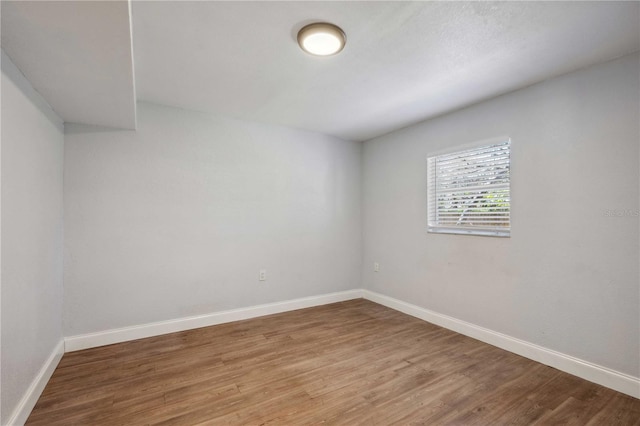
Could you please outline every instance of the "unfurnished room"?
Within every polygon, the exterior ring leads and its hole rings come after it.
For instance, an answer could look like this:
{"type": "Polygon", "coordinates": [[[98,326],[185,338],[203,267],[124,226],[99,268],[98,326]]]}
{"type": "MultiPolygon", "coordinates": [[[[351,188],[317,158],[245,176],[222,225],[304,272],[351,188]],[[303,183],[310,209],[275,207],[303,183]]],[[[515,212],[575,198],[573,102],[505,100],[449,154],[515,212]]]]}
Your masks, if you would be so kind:
{"type": "Polygon", "coordinates": [[[640,425],[640,1],[126,1],[1,1],[0,287],[0,425],[56,425],[640,425]]]}

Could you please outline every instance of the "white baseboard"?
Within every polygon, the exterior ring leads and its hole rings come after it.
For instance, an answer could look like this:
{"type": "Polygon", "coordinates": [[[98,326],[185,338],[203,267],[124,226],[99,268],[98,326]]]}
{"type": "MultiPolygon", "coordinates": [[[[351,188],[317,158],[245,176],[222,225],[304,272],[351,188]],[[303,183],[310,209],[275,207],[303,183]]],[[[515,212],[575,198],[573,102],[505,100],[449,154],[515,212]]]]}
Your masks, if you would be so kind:
{"type": "MultiPolygon", "coordinates": [[[[230,322],[359,298],[364,298],[396,310],[514,353],[634,397],[640,399],[640,378],[631,376],[549,349],[488,329],[402,301],[369,290],[357,289],[347,291],[303,298],[195,316],[68,337],[64,339],[65,351],[69,352],[197,328],[230,322]]],[[[41,377],[46,375],[41,371],[41,377]]]]}
{"type": "Polygon", "coordinates": [[[354,299],[362,298],[362,290],[352,290],[302,298],[286,301],[266,304],[177,319],[139,325],[68,337],[65,338],[65,351],[69,352],[117,343],[165,334],[241,320],[321,305],[354,299]]]}
{"type": "Polygon", "coordinates": [[[364,298],[396,310],[495,346],[579,377],[640,399],[640,378],[631,376],[555,351],[500,333],[451,317],[374,292],[367,290],[361,290],[364,298]]]}
{"type": "Polygon", "coordinates": [[[57,366],[64,353],[64,341],[60,340],[42,367],[38,374],[34,379],[13,412],[7,424],[9,426],[23,426],[25,423],[57,366]]]}

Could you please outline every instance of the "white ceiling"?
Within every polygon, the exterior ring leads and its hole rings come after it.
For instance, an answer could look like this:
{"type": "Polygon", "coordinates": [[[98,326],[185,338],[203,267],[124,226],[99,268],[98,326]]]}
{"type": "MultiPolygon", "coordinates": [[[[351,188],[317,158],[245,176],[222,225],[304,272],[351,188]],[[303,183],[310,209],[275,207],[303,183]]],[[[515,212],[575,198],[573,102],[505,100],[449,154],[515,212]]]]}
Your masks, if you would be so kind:
{"type": "MultiPolygon", "coordinates": [[[[557,75],[640,50],[640,2],[232,2],[134,1],[131,7],[136,94],[138,99],[249,120],[277,124],[335,135],[346,139],[363,140],[557,75]],[[347,46],[338,56],[316,59],[300,51],[295,40],[296,31],[309,22],[325,20],[339,25],[347,34],[347,46]]],[[[93,2],[43,3],[6,7],[2,5],[2,46],[35,86],[65,120],[130,128],[130,125],[105,124],[136,113],[108,99],[130,97],[134,89],[130,59],[129,16],[121,13],[121,2],[93,2]]]]}
{"type": "Polygon", "coordinates": [[[1,1],[1,43],[4,50],[31,83],[64,121],[131,129],[135,128],[135,94],[129,5],[127,1],[90,2],[82,1],[1,1]]]}

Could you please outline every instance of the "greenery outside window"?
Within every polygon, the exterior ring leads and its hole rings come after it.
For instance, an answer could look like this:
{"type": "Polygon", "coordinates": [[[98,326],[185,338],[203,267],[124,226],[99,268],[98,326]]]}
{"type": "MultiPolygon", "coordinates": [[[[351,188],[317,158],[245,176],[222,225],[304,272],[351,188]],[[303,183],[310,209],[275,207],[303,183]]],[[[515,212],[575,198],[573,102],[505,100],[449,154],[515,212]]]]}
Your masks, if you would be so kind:
{"type": "Polygon", "coordinates": [[[511,140],[507,137],[475,144],[470,148],[429,156],[427,160],[428,178],[428,232],[479,235],[505,237],[510,237],[510,154],[511,140]]]}

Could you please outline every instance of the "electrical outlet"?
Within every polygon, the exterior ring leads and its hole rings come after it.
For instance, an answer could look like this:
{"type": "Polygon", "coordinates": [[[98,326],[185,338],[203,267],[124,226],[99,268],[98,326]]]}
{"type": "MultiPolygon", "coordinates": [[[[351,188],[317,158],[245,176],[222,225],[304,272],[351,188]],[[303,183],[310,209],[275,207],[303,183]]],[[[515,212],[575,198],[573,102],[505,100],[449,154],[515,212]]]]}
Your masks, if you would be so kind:
{"type": "Polygon", "coordinates": [[[266,273],[267,273],[266,269],[260,269],[259,274],[259,281],[266,281],[267,279],[266,273]]]}
{"type": "Polygon", "coordinates": [[[379,264],[378,262],[374,262],[373,266],[374,270],[374,272],[379,272],[380,268],[379,264]]]}

